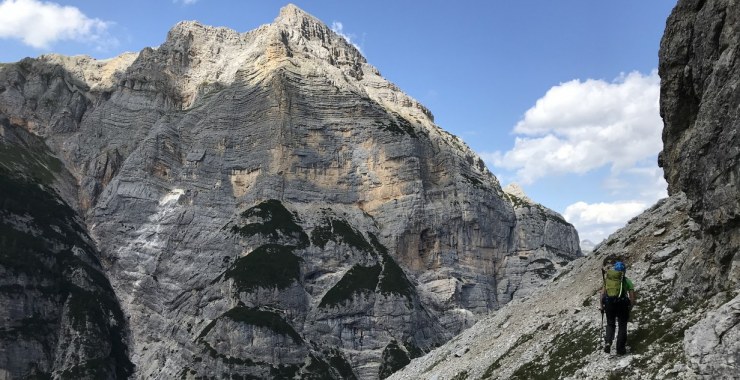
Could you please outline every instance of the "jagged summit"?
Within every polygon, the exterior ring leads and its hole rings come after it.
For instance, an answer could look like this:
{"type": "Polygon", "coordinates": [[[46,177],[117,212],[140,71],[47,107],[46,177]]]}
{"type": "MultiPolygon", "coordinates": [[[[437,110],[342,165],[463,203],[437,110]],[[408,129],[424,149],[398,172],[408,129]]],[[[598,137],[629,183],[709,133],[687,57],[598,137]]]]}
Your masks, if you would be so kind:
{"type": "Polygon", "coordinates": [[[526,194],[523,189],[519,184],[515,183],[511,183],[502,189],[507,194],[518,198],[528,203],[536,203],[530,199],[526,194]]]}
{"type": "Polygon", "coordinates": [[[278,16],[275,19],[273,23],[291,26],[299,29],[305,25],[310,24],[322,26],[326,26],[322,21],[293,4],[290,3],[280,9],[278,16]]]}

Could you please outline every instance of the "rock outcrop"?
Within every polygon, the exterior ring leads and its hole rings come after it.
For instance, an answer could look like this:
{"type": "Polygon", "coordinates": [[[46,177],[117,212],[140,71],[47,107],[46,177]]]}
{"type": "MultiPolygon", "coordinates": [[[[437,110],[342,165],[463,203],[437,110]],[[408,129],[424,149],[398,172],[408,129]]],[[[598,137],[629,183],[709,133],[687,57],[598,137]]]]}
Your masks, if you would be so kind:
{"type": "Polygon", "coordinates": [[[508,301],[516,297],[526,296],[551,280],[554,274],[560,270],[563,266],[581,255],[578,236],[571,233],[572,227],[561,215],[529,199],[520,187],[514,183],[504,188],[504,196],[514,207],[516,218],[516,224],[512,236],[514,254],[504,257],[499,264],[504,275],[499,283],[499,289],[500,299],[508,301]]]}
{"type": "Polygon", "coordinates": [[[50,153],[42,141],[19,127],[11,125],[8,118],[0,119],[0,306],[0,379],[29,378],[125,378],[133,373],[133,365],[129,359],[127,342],[128,328],[118,300],[98,261],[99,254],[84,225],[60,194],[73,194],[74,181],[61,162],[50,153]]]}
{"type": "Polygon", "coordinates": [[[701,294],[710,294],[732,287],[737,287],[740,280],[740,148],[739,134],[740,116],[740,65],[740,5],[733,1],[720,0],[716,1],[679,1],[668,20],[660,51],[661,101],[661,114],[664,120],[663,140],[665,145],[659,159],[669,186],[669,194],[684,191],[691,202],[691,213],[700,223],[706,235],[701,250],[692,261],[688,262],[681,275],[682,283],[691,284],[685,289],[689,297],[698,287],[701,294]]]}
{"type": "MultiPolygon", "coordinates": [[[[9,126],[39,135],[75,180],[73,188],[58,192],[84,221],[97,249],[87,251],[99,259],[129,324],[128,348],[137,378],[197,378],[205,376],[240,378],[383,378],[468,327],[484,315],[547,280],[568,260],[580,255],[576,230],[546,208],[505,195],[495,177],[462,141],[435,126],[431,112],[384,79],[354,47],[315,18],[289,4],[272,23],[247,33],[182,21],[172,29],[163,45],[106,61],[50,55],[0,67],[0,111],[9,126]]],[[[4,363],[16,362],[15,353],[4,351],[4,363]]]]}
{"type": "Polygon", "coordinates": [[[660,51],[661,111],[664,122],[664,149],[659,158],[669,185],[669,198],[661,201],[612,235],[588,256],[571,262],[549,285],[534,292],[530,297],[515,300],[441,347],[413,362],[402,371],[393,375],[392,379],[522,379],[526,378],[715,379],[736,379],[740,370],[740,322],[739,251],[740,245],[738,161],[740,146],[737,129],[740,118],[740,61],[740,7],[735,1],[680,0],[668,20],[660,51]],[[598,310],[603,258],[621,256],[629,263],[627,275],[637,286],[638,299],[628,331],[628,356],[614,358],[603,352],[598,310]]]}

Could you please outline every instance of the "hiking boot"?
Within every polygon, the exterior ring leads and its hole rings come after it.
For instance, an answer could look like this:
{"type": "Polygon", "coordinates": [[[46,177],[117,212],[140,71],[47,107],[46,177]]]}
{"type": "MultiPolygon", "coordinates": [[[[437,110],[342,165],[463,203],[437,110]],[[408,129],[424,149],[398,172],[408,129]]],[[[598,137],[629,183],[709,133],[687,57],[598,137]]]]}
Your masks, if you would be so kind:
{"type": "Polygon", "coordinates": [[[605,345],[604,348],[604,352],[608,354],[610,353],[611,349],[610,345],[605,345]]]}
{"type": "Polygon", "coordinates": [[[627,354],[626,350],[620,350],[618,349],[616,353],[621,356],[621,355],[625,355],[627,354]]]}

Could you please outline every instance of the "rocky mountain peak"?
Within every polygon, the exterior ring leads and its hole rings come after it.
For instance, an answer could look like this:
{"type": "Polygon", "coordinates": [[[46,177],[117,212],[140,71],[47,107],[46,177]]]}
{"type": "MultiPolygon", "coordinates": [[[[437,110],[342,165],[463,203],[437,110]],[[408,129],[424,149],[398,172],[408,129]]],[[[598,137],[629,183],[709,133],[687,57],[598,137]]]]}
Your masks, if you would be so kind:
{"type": "Polygon", "coordinates": [[[566,263],[580,255],[575,228],[542,206],[508,199],[481,159],[458,138],[437,127],[427,109],[379,75],[354,46],[317,19],[291,5],[284,8],[274,22],[245,33],[188,21],[175,25],[162,45],[106,62],[55,56],[0,66],[0,194],[7,182],[16,190],[19,208],[0,211],[0,230],[13,232],[24,244],[41,235],[59,235],[45,211],[22,202],[24,189],[61,182],[59,194],[72,206],[64,210],[70,236],[79,233],[80,240],[49,240],[47,250],[30,243],[24,251],[14,251],[0,238],[0,272],[9,282],[0,285],[0,307],[0,320],[0,344],[0,377],[23,378],[35,367],[44,378],[63,372],[74,378],[111,378],[92,374],[92,360],[107,360],[125,373],[135,366],[134,378],[199,378],[212,373],[231,378],[296,378],[383,379],[410,360],[440,345],[487,313],[549,281],[566,263]],[[107,331],[110,324],[126,327],[107,339],[79,331],[68,335],[65,314],[90,309],[96,330],[107,331]],[[46,297],[43,288],[52,274],[59,284],[79,284],[74,267],[88,272],[94,283],[77,292],[46,297]],[[33,279],[35,288],[25,287],[29,256],[47,263],[59,253],[67,266],[54,265],[33,279]],[[58,345],[96,353],[51,360],[58,345]],[[91,266],[72,260],[88,238],[91,266]],[[48,320],[54,329],[29,338],[24,333],[48,320]],[[26,318],[37,304],[56,302],[36,318],[26,318]],[[92,295],[105,294],[106,309],[86,307],[99,304],[92,295]],[[7,177],[10,171],[29,172],[29,178],[7,177]],[[105,354],[106,347],[115,347],[122,357],[105,354]],[[29,145],[31,134],[43,135],[45,139],[29,145]],[[5,351],[2,347],[33,347],[23,351],[5,351]],[[24,138],[9,139],[11,129],[24,138]],[[72,297],[67,307],[57,301],[72,297]],[[106,318],[120,309],[120,318],[106,318]]]}
{"type": "Polygon", "coordinates": [[[506,194],[511,195],[520,199],[528,203],[534,203],[526,194],[519,184],[515,183],[510,183],[512,184],[507,185],[503,190],[506,194]]]}

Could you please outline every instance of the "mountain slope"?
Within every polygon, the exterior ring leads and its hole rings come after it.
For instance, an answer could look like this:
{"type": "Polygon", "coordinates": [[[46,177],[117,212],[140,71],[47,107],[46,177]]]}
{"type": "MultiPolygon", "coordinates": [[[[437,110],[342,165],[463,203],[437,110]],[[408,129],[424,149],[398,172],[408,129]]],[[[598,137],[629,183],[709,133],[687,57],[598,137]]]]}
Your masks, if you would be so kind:
{"type": "Polygon", "coordinates": [[[664,148],[660,158],[669,186],[670,196],[631,221],[595,249],[591,255],[574,261],[548,286],[535,292],[530,298],[512,302],[435,351],[413,362],[392,379],[569,378],[621,379],[668,378],[735,379],[740,371],[740,299],[739,275],[740,225],[738,221],[738,154],[740,150],[737,128],[740,117],[740,89],[738,85],[740,9],[735,1],[704,1],[680,0],[668,20],[660,51],[661,102],[664,148]],[[627,259],[629,276],[637,286],[638,299],[628,331],[628,356],[615,357],[602,352],[600,316],[597,311],[601,264],[612,255],[627,259]]]}
{"type": "Polygon", "coordinates": [[[356,49],[314,17],[289,4],[272,23],[245,33],[183,21],[171,29],[163,45],[106,61],[50,55],[0,67],[0,112],[14,124],[40,136],[78,182],[74,207],[80,212],[98,248],[100,261],[130,323],[130,359],[136,366],[135,378],[159,378],[216,376],[239,378],[382,378],[473,324],[479,317],[549,279],[556,270],[580,255],[576,230],[548,209],[527,205],[523,214],[476,155],[461,140],[436,127],[429,111],[381,77],[356,49]]]}
{"type": "Polygon", "coordinates": [[[59,194],[74,191],[73,178],[65,171],[61,162],[48,151],[41,140],[0,116],[0,241],[0,310],[0,378],[125,378],[133,373],[133,366],[128,357],[127,334],[128,327],[117,298],[97,259],[98,253],[85,228],[72,209],[59,194]]]}

